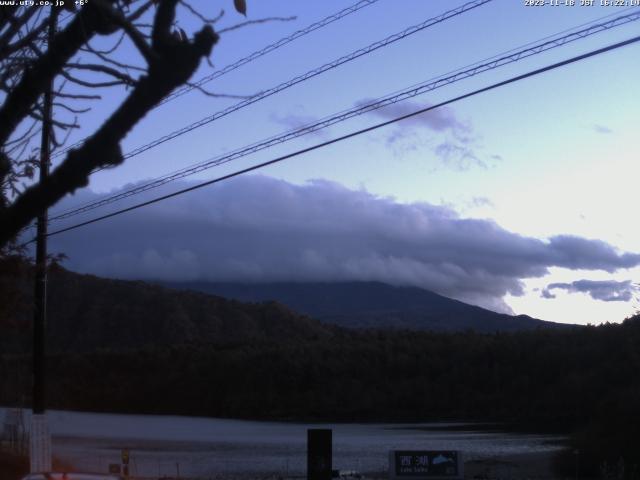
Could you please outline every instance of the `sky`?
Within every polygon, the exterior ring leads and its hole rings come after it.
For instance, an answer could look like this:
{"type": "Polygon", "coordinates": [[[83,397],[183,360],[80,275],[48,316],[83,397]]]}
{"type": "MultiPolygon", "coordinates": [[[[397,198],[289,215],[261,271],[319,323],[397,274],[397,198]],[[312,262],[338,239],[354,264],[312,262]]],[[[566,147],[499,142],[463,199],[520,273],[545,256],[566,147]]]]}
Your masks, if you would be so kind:
{"type": "MultiPolygon", "coordinates": [[[[640,172],[637,144],[638,134],[640,44],[635,44],[469,98],[247,174],[51,238],[50,249],[67,253],[69,269],[117,278],[189,280],[276,281],[372,280],[422,287],[450,297],[499,311],[570,323],[619,322],[636,311],[640,261],[640,231],[634,223],[634,191],[640,172]]],[[[94,174],[89,185],[52,208],[51,214],[143,184],[154,178],[355,107],[550,36],[640,10],[609,6],[527,6],[521,0],[494,0],[301,83],[127,160],[123,166],[94,174]]],[[[365,8],[274,51],[206,85],[219,94],[252,96],[465,3],[448,0],[377,0],[365,8]]],[[[82,215],[50,224],[55,229],[239,170],[444,101],[505,79],[636,36],[640,22],[632,22],[346,121],[82,215]]],[[[213,70],[221,68],[354,3],[348,0],[313,2],[248,0],[248,19],[291,18],[250,25],[223,33],[212,54],[213,70]]],[[[241,101],[237,98],[209,97],[195,90],[152,111],[122,143],[125,153],[241,101]]],[[[81,118],[82,128],[70,137],[70,144],[88,135],[127,93],[113,88],[81,118]]],[[[193,1],[212,17],[223,7],[226,13],[215,27],[219,30],[244,21],[227,0],[212,2],[193,1]]],[[[200,21],[181,10],[177,25],[190,35],[200,27],[200,21]]],[[[213,72],[204,62],[194,80],[213,72]]],[[[125,46],[119,55],[129,61],[136,54],[125,46]]]]}

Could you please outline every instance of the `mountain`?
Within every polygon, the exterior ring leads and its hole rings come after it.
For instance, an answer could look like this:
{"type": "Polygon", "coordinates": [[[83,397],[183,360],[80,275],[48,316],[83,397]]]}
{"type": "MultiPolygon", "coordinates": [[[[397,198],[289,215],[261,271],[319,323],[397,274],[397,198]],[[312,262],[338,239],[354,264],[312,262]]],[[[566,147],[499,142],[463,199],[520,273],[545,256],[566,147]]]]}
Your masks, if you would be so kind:
{"type": "MultiPolygon", "coordinates": [[[[254,344],[267,342],[298,341],[332,338],[340,327],[355,328],[388,328],[442,332],[471,330],[486,332],[530,330],[558,325],[524,316],[509,316],[459,302],[419,288],[396,287],[376,282],[239,284],[219,283],[177,283],[162,285],[148,282],[116,280],[78,274],[56,266],[49,272],[48,295],[48,347],[51,352],[90,352],[102,349],[117,351],[154,347],[201,344],[222,345],[254,344]]],[[[29,325],[31,320],[32,288],[31,267],[24,266],[24,275],[7,277],[0,272],[0,283],[11,290],[11,312],[0,309],[0,345],[5,351],[24,352],[30,345],[29,325]]]]}
{"type": "MultiPolygon", "coordinates": [[[[118,350],[185,344],[205,344],[228,345],[267,342],[284,338],[295,341],[329,337],[333,335],[332,327],[303,316],[276,302],[247,304],[195,291],[181,291],[143,282],[107,279],[89,275],[81,275],[58,267],[50,270],[48,286],[48,344],[51,351],[89,352],[101,349],[118,350]]],[[[28,343],[28,326],[31,320],[32,278],[29,273],[17,281],[14,296],[20,297],[13,302],[18,305],[8,321],[0,320],[0,346],[16,351],[22,350],[28,343]]]]}
{"type": "Polygon", "coordinates": [[[162,284],[177,289],[199,291],[245,302],[277,301],[296,311],[321,321],[349,328],[388,328],[430,331],[456,331],[473,330],[479,332],[514,331],[529,330],[541,327],[558,327],[566,325],[536,319],[523,315],[514,316],[495,312],[445,297],[430,291],[414,287],[399,287],[377,282],[301,283],[261,283],[251,284],[196,282],[166,282],[162,284]]]}

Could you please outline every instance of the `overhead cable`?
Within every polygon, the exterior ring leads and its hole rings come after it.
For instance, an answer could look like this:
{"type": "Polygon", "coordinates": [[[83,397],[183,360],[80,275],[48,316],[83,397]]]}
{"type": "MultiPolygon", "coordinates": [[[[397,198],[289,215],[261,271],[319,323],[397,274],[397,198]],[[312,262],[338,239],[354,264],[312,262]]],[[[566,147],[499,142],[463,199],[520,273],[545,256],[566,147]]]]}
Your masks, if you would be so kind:
{"type": "Polygon", "coordinates": [[[297,39],[349,15],[375,3],[380,0],[361,0],[355,4],[310,25],[303,29],[298,30],[289,36],[284,37],[273,43],[260,49],[241,59],[233,63],[202,78],[196,82],[190,85],[186,85],[167,96],[159,103],[161,105],[181,96],[196,88],[200,87],[234,70],[292,42],[297,39]]]}
{"type": "MultiPolygon", "coordinates": [[[[129,212],[147,206],[217,183],[233,178],[246,173],[260,169],[301,155],[384,127],[398,122],[486,92],[578,62],[586,59],[636,43],[640,41],[640,35],[630,39],[620,42],[537,69],[510,78],[439,103],[365,128],[335,138],[273,159],[262,163],[258,164],[165,195],[104,215],[51,232],[46,236],[53,236],[129,212]]],[[[32,243],[34,239],[24,244],[32,243]]]]}
{"type": "MultiPolygon", "coordinates": [[[[280,84],[262,91],[257,94],[181,128],[167,134],[122,155],[125,160],[131,158],[155,147],[192,131],[239,110],[326,72],[405,38],[428,28],[476,8],[494,0],[475,0],[448,11],[418,24],[348,54],[280,84]]],[[[75,144],[59,152],[61,154],[77,146],[80,144],[75,144]]],[[[98,171],[103,169],[95,169],[98,171]]]]}
{"type": "MultiPolygon", "coordinates": [[[[324,18],[316,22],[258,50],[206,76],[194,83],[181,87],[165,97],[155,108],[183,95],[196,88],[201,87],[207,83],[241,67],[242,66],[253,61],[306,35],[375,3],[380,0],[360,0],[357,3],[324,18]]],[[[87,139],[85,138],[55,153],[53,157],[58,156],[80,146],[87,139]]]]}
{"type": "Polygon", "coordinates": [[[320,130],[341,122],[414,97],[479,74],[547,51],[630,22],[640,20],[640,10],[614,18],[609,21],[595,24],[581,30],[537,44],[525,49],[511,52],[507,55],[492,57],[490,61],[475,64],[470,68],[461,69],[375,100],[324,118],[320,120],[224,154],[173,172],[146,183],[108,197],[66,210],[51,216],[50,221],[57,221],[75,216],[158,187],[179,179],[210,169],[271,147],[320,130]]]}

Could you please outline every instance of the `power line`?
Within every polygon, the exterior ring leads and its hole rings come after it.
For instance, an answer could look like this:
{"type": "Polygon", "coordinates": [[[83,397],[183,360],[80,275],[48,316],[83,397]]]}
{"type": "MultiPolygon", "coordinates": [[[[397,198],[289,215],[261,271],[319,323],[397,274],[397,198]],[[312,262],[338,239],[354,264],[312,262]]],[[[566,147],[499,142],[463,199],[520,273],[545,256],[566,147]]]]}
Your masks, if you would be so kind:
{"type": "Polygon", "coordinates": [[[640,20],[640,10],[630,14],[617,17],[607,22],[602,22],[572,33],[537,44],[531,47],[501,56],[494,56],[487,62],[476,62],[471,68],[461,69],[376,100],[376,101],[341,112],[294,130],[263,140],[221,156],[214,157],[207,160],[163,176],[150,182],[102,199],[69,209],[51,217],[51,221],[62,220],[101,207],[177,180],[235,160],[248,155],[320,130],[355,117],[414,97],[450,84],[529,57],[606,30],[635,21],[640,20]]]}
{"type": "MultiPolygon", "coordinates": [[[[547,41],[554,41],[559,39],[564,33],[568,37],[577,35],[581,38],[603,31],[635,21],[639,19],[640,9],[629,7],[620,12],[616,12],[605,15],[594,20],[589,21],[524,44],[520,45],[487,58],[434,77],[406,88],[404,90],[420,86],[438,79],[458,73],[464,70],[468,70],[479,65],[517,52],[540,44],[547,41]],[[610,21],[605,22],[603,21],[616,15],[620,16],[610,21]],[[628,15],[620,15],[621,13],[632,11],[636,12],[628,15]]],[[[575,38],[563,43],[568,43],[579,38],[575,38]]]]}
{"type": "MultiPolygon", "coordinates": [[[[353,5],[326,17],[316,22],[256,51],[220,69],[190,85],[184,86],[165,97],[155,108],[183,95],[194,89],[199,87],[265,55],[292,42],[297,39],[347,16],[375,3],[380,0],[361,0],[353,5]]],[[[61,150],[52,156],[56,157],[72,149],[80,146],[88,137],[85,138],[61,150]]]]}
{"type": "MultiPolygon", "coordinates": [[[[61,229],[48,233],[47,236],[51,236],[66,232],[128,212],[174,197],[253,171],[257,170],[342,141],[373,131],[398,122],[489,91],[571,64],[611,51],[615,50],[640,41],[640,35],[630,39],[620,42],[540,68],[510,78],[456,97],[429,107],[424,108],[341,136],[276,158],[193,186],[147,201],[61,229]]],[[[34,239],[24,244],[32,243],[34,239]]]]}
{"type": "Polygon", "coordinates": [[[146,184],[104,199],[77,207],[55,216],[51,220],[64,219],[100,207],[145,191],[245,156],[267,148],[319,130],[354,117],[416,96],[435,89],[478,74],[566,44],[593,34],[640,19],[640,11],[633,14],[618,17],[608,22],[597,24],[587,28],[502,57],[496,56],[490,62],[473,64],[473,68],[465,70],[459,69],[451,75],[438,77],[436,81],[415,85],[398,93],[387,96],[363,106],[344,111],[319,121],[251,145],[222,156],[212,158],[208,160],[166,175],[146,184]]]}
{"type": "Polygon", "coordinates": [[[200,87],[205,84],[230,72],[297,39],[336,21],[361,9],[374,4],[380,0],[361,0],[355,4],[312,24],[261,49],[209,75],[204,77],[194,84],[185,86],[180,89],[175,91],[163,99],[159,105],[166,103],[187,93],[195,88],[200,87]]]}
{"type": "MultiPolygon", "coordinates": [[[[312,78],[379,49],[385,47],[409,36],[483,5],[494,0],[474,0],[454,9],[415,25],[355,51],[291,79],[276,86],[268,89],[217,112],[191,124],[174,131],[124,154],[123,159],[129,159],[159,145],[183,135],[239,110],[312,78]]],[[[103,169],[99,167],[94,173],[103,169]]],[[[68,150],[64,149],[61,153],[68,150]]]]}

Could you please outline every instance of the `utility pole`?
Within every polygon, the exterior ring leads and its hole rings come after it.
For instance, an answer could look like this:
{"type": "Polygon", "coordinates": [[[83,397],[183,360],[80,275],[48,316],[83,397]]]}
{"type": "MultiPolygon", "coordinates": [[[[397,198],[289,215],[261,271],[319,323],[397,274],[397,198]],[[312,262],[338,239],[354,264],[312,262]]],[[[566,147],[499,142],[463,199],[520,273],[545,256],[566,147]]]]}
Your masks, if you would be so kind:
{"type": "MultiPolygon", "coordinates": [[[[48,212],[45,208],[37,218],[37,233],[34,301],[33,338],[33,385],[32,416],[30,436],[30,466],[33,473],[51,471],[51,441],[46,416],[45,365],[45,343],[47,312],[47,234],[48,212]]],[[[52,120],[52,100],[53,78],[43,93],[43,114],[39,170],[39,182],[44,182],[49,175],[52,120]]],[[[57,12],[53,6],[50,11],[47,48],[51,48],[56,28],[57,12]]]]}

